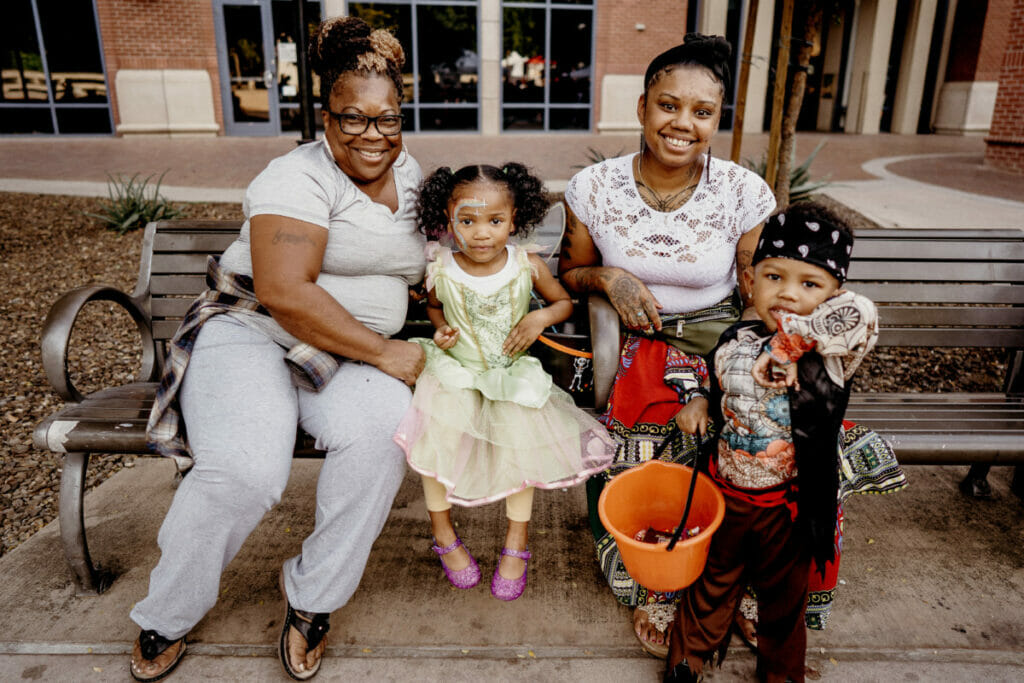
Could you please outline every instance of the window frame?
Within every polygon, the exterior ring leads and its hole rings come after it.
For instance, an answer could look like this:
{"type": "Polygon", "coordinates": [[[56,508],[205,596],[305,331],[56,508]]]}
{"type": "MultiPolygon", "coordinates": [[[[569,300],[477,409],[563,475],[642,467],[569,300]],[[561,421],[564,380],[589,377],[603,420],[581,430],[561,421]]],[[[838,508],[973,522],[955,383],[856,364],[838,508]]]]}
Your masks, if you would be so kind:
{"type": "Polygon", "coordinates": [[[0,101],[0,109],[24,109],[49,110],[52,132],[6,132],[0,129],[0,137],[20,137],[44,135],[74,137],[115,136],[116,132],[113,115],[111,91],[103,46],[103,39],[100,27],[96,0],[90,0],[100,65],[107,97],[106,103],[62,103],[55,100],[46,47],[37,4],[39,0],[28,0],[31,7],[36,40],[39,47],[42,69],[45,81],[47,98],[45,102],[37,101],[14,102],[10,101],[0,101]],[[81,110],[84,109],[106,109],[109,132],[61,132],[58,117],[58,110],[81,110]]]}
{"type": "Polygon", "coordinates": [[[403,114],[412,125],[408,127],[403,127],[403,132],[417,135],[478,134],[482,131],[482,94],[481,81],[483,77],[481,70],[483,59],[481,52],[482,24],[480,0],[348,0],[346,4],[346,12],[351,13],[352,4],[369,4],[405,6],[410,8],[411,58],[407,54],[407,65],[411,60],[411,71],[413,75],[413,93],[411,102],[402,103],[403,114]],[[420,102],[419,29],[418,8],[424,6],[447,7],[471,7],[475,9],[476,52],[478,60],[475,102],[420,102]],[[420,109],[442,109],[475,109],[476,128],[470,129],[461,128],[437,130],[433,129],[422,130],[420,123],[420,109]]]}
{"type": "Polygon", "coordinates": [[[544,52],[545,56],[544,75],[544,96],[541,102],[506,103],[504,97],[504,87],[500,88],[499,102],[500,134],[515,135],[545,133],[553,132],[560,134],[591,134],[594,125],[595,85],[597,0],[584,0],[580,2],[567,2],[563,0],[501,0],[501,55],[505,52],[504,37],[504,10],[509,9],[544,9],[544,52]],[[555,10],[589,11],[591,32],[589,64],[591,70],[589,102],[584,104],[554,103],[550,102],[551,64],[551,13],[555,10]],[[543,113],[543,124],[541,128],[520,130],[504,128],[505,109],[541,109],[543,113]],[[587,126],[583,128],[550,128],[551,109],[561,110],[574,109],[587,110],[587,126]]]}

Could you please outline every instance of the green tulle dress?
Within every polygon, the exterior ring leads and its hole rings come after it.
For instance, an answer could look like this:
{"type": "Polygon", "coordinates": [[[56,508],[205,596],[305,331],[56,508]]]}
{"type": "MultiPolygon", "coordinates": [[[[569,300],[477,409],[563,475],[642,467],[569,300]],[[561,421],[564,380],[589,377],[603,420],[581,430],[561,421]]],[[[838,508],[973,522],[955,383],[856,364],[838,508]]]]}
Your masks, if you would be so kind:
{"type": "Polygon", "coordinates": [[[456,346],[444,352],[429,339],[413,339],[426,350],[426,366],[417,381],[411,407],[395,433],[395,440],[405,451],[409,465],[419,473],[435,478],[446,487],[449,502],[469,506],[496,501],[527,487],[562,488],[580,483],[609,465],[616,446],[603,426],[576,406],[570,396],[555,384],[537,359],[527,354],[505,355],[501,348],[509,333],[528,312],[533,275],[526,251],[509,245],[506,265],[497,273],[484,277],[471,276],[459,267],[449,249],[435,246],[437,255],[427,268],[427,286],[434,289],[450,326],[461,331],[456,346]]]}

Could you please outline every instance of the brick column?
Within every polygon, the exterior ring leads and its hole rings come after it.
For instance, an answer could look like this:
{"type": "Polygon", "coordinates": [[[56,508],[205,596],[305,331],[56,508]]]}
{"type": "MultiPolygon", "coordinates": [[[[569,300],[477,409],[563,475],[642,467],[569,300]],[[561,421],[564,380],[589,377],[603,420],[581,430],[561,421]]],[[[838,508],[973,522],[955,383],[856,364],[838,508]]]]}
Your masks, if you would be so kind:
{"type": "Polygon", "coordinates": [[[212,8],[209,0],[96,0],[96,4],[117,132],[183,133],[198,132],[213,133],[223,129],[219,87],[219,78],[212,8]]]}
{"type": "Polygon", "coordinates": [[[1024,175],[1024,0],[1014,0],[1011,12],[1009,34],[999,75],[999,83],[989,135],[986,139],[985,163],[991,166],[1024,175]]]}

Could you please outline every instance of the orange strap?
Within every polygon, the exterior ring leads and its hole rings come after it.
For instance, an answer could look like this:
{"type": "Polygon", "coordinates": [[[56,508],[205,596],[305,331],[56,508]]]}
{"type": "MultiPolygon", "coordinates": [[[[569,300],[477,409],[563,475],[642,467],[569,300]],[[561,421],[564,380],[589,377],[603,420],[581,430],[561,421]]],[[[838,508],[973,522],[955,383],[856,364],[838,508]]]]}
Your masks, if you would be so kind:
{"type": "Polygon", "coordinates": [[[593,359],[593,353],[579,350],[569,347],[554,341],[546,337],[543,334],[538,337],[538,341],[554,349],[573,356],[593,359]]]}

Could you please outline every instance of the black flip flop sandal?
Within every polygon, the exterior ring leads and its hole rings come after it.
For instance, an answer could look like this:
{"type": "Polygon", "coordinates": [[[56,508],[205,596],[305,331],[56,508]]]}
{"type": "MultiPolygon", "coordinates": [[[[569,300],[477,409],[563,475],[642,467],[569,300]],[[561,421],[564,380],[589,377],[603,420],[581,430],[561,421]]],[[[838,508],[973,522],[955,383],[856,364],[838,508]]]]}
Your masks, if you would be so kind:
{"type": "Polygon", "coordinates": [[[151,676],[143,676],[137,672],[131,662],[129,668],[130,674],[134,680],[146,683],[160,680],[170,675],[180,662],[185,653],[187,643],[184,637],[176,640],[169,640],[159,635],[155,630],[142,630],[136,642],[142,656],[146,661],[151,661],[175,644],[180,643],[180,647],[175,657],[159,672],[151,676]]]}
{"type": "Polygon", "coordinates": [[[306,653],[316,649],[325,638],[329,630],[329,613],[315,613],[294,609],[288,601],[284,585],[283,572],[279,578],[280,589],[286,603],[286,615],[279,643],[279,657],[285,672],[295,680],[304,681],[313,678],[318,672],[323,661],[323,655],[317,662],[313,669],[301,672],[295,671],[292,667],[289,656],[288,640],[290,629],[294,626],[299,633],[307,640],[306,653]]]}

